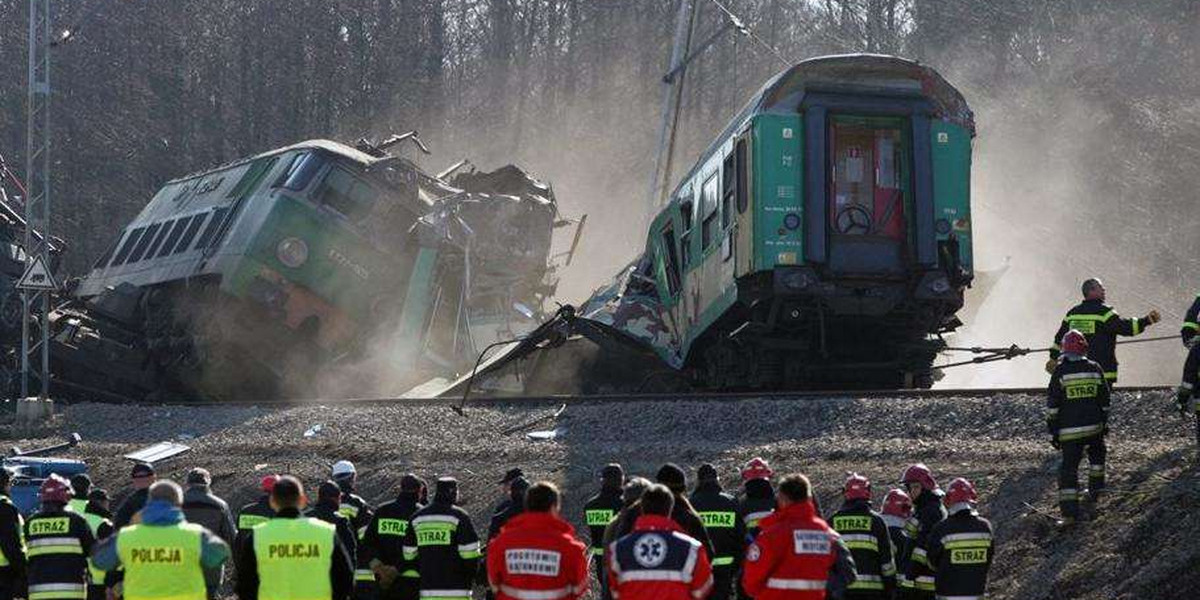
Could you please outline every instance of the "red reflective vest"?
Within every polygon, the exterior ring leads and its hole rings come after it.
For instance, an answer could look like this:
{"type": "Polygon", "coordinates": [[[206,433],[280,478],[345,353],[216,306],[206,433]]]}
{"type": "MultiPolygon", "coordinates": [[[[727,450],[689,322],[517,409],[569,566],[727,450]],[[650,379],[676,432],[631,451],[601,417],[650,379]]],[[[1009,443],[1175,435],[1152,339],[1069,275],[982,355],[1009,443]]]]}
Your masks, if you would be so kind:
{"type": "Polygon", "coordinates": [[[839,536],[817,515],[811,501],[790,505],[763,519],[759,536],[747,550],[743,568],[743,586],[749,595],[758,600],[824,600],[829,573],[837,558],[839,536]]]}
{"type": "Polygon", "coordinates": [[[581,596],[586,589],[588,580],[586,546],[575,537],[571,526],[556,515],[544,512],[526,512],[513,517],[487,547],[487,570],[490,585],[498,600],[573,600],[581,596]]]}
{"type": "Polygon", "coordinates": [[[700,600],[708,596],[714,583],[711,566],[707,553],[700,542],[684,533],[672,518],[656,515],[643,515],[638,518],[631,533],[613,542],[605,552],[611,595],[614,600],[700,600]]]}

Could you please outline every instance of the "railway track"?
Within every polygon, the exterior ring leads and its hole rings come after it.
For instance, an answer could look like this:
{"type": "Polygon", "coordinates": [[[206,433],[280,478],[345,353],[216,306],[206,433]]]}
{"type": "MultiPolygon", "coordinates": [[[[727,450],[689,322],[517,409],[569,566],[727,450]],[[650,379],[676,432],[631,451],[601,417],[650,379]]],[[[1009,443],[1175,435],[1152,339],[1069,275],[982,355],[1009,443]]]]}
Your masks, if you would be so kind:
{"type": "MultiPolygon", "coordinates": [[[[529,405],[569,405],[637,402],[680,401],[728,402],[751,399],[793,399],[878,398],[912,399],[948,397],[985,397],[999,394],[1016,395],[1043,395],[1047,390],[1043,387],[1011,387],[1007,388],[955,388],[912,390],[846,390],[751,392],[648,393],[601,394],[593,395],[497,396],[471,395],[464,403],[462,397],[374,397],[335,399],[299,399],[284,401],[277,400],[189,401],[184,400],[130,401],[122,404],[150,406],[252,406],[289,407],[322,404],[341,404],[359,406],[382,405],[441,406],[458,409],[482,406],[529,405]]],[[[1121,386],[1114,390],[1120,393],[1171,392],[1174,386],[1121,386]]],[[[113,403],[106,399],[98,402],[113,403]]]]}

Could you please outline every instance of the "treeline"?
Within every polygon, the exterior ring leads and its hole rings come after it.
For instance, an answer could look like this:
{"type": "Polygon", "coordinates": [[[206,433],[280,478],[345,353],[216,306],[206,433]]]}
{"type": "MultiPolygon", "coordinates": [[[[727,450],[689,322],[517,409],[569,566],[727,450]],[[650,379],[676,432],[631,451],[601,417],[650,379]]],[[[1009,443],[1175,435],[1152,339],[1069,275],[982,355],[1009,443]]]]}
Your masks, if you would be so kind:
{"type": "MultiPolygon", "coordinates": [[[[83,270],[163,180],[251,153],[310,137],[358,138],[417,128],[435,152],[431,169],[467,156],[484,166],[519,160],[553,182],[566,210],[592,213],[591,225],[607,233],[585,238],[587,286],[633,252],[642,239],[628,215],[642,206],[656,139],[661,81],[674,27],[676,0],[55,0],[55,23],[72,34],[53,51],[55,188],[58,233],[71,241],[73,270],[83,270]]],[[[1136,270],[1176,279],[1194,273],[1199,242],[1192,194],[1200,180],[1193,165],[1200,159],[1200,61],[1195,34],[1200,28],[1200,7],[1190,0],[720,0],[754,35],[727,33],[691,66],[684,99],[679,169],[782,62],[828,53],[865,51],[899,54],[931,63],[964,90],[979,114],[981,182],[1004,190],[985,199],[1010,219],[1038,219],[1038,225],[1070,226],[1102,248],[1136,244],[1153,259],[1136,270]]],[[[0,153],[23,166],[24,135],[26,0],[0,0],[0,153]]],[[[694,0],[698,9],[693,38],[699,43],[730,18],[714,0],[694,0]]]]}

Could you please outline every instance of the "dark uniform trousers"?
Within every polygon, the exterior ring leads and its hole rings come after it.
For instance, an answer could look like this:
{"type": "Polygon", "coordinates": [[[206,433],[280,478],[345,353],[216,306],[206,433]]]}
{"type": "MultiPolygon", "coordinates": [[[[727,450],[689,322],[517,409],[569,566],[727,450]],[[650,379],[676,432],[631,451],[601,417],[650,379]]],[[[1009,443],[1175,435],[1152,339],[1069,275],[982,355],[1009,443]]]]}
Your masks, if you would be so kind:
{"type": "Polygon", "coordinates": [[[1093,438],[1070,442],[1065,442],[1061,444],[1062,460],[1059,471],[1059,504],[1063,515],[1074,517],[1078,515],[1079,498],[1081,494],[1077,488],[1079,481],[1078,470],[1085,452],[1089,461],[1088,481],[1089,491],[1094,494],[1105,487],[1105,462],[1107,450],[1103,435],[1098,435],[1093,438]]]}
{"type": "Polygon", "coordinates": [[[1059,472],[1059,504],[1064,516],[1070,518],[1078,517],[1079,496],[1078,471],[1082,457],[1086,454],[1089,460],[1088,485],[1093,496],[1105,486],[1105,460],[1107,451],[1104,438],[1107,426],[1107,416],[1110,399],[1110,392],[1100,365],[1092,361],[1068,356],[1059,364],[1051,378],[1047,408],[1047,424],[1051,435],[1060,445],[1062,456],[1059,472]]]}

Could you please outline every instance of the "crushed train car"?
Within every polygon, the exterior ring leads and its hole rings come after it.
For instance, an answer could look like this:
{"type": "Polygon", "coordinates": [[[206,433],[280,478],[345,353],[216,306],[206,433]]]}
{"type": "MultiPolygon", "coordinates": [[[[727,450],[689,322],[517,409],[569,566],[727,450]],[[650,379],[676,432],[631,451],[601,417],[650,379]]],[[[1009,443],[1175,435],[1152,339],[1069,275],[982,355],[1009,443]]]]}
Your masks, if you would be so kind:
{"type": "Polygon", "coordinates": [[[361,140],[356,148],[323,139],[298,143],[165,183],[52,315],[52,374],[61,391],[129,398],[184,397],[262,399],[369,394],[401,390],[434,376],[453,376],[469,367],[480,349],[498,338],[509,339],[537,325],[545,301],[554,293],[558,275],[549,258],[552,228],[563,225],[551,189],[513,166],[501,170],[503,177],[471,172],[457,176],[464,188],[428,173],[388,148],[413,137],[406,134],[376,145],[361,140]]]}
{"type": "Polygon", "coordinates": [[[569,393],[684,388],[709,390],[931,387],[936,377],[932,361],[945,345],[942,336],[957,329],[966,287],[973,281],[970,175],[974,117],[963,96],[936,71],[919,63],[891,56],[858,54],[814,58],[800,62],[770,80],[701,155],[649,226],[643,254],[575,311],[566,311],[538,331],[542,337],[509,347],[507,360],[491,362],[476,385],[500,390],[517,381],[525,393],[569,393]],[[600,350],[564,363],[540,350],[560,346],[579,333],[600,350]],[[616,380],[596,376],[613,370],[626,374],[616,380]]]}

